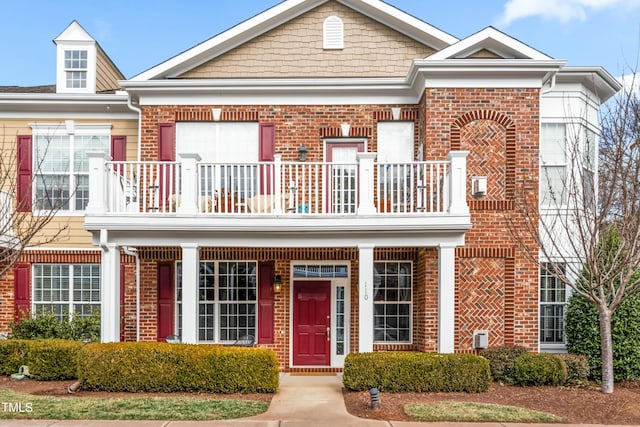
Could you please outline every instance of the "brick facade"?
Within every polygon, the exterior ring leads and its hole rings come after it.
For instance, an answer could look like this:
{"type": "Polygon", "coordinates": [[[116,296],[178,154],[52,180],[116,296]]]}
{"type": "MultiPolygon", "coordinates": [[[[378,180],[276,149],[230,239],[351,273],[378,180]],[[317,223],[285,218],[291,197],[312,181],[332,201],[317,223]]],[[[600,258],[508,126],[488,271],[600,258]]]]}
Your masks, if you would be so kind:
{"type": "MultiPolygon", "coordinates": [[[[518,218],[517,206],[523,194],[537,195],[538,165],[539,91],[534,89],[427,89],[418,105],[402,105],[401,119],[415,122],[415,155],[423,144],[424,160],[442,160],[450,150],[469,150],[467,176],[488,176],[488,194],[480,198],[468,197],[473,227],[466,233],[466,245],[456,251],[456,315],[455,334],[456,352],[472,351],[471,337],[475,329],[489,329],[489,344],[523,344],[535,350],[537,346],[537,268],[518,251],[508,229],[508,218],[518,218]]],[[[341,136],[340,123],[351,124],[350,136],[367,138],[367,151],[377,151],[377,122],[391,119],[390,105],[289,106],[212,106],[144,106],[142,116],[141,161],[155,161],[158,157],[158,124],[182,121],[211,121],[211,107],[221,107],[223,121],[253,121],[276,124],[276,151],[286,160],[296,160],[299,146],[303,144],[308,148],[308,161],[323,161],[323,139],[341,136]]],[[[275,298],[275,339],[273,344],[263,345],[277,352],[282,369],[288,369],[290,341],[290,268],[292,260],[349,261],[351,275],[350,350],[358,349],[358,251],[354,248],[339,249],[245,249],[201,248],[200,260],[238,260],[275,261],[275,269],[283,279],[282,291],[275,298]]],[[[438,248],[425,248],[375,249],[376,260],[412,260],[414,265],[413,310],[413,339],[411,344],[374,346],[374,350],[407,350],[436,351],[438,339],[438,248]]],[[[161,261],[173,262],[181,258],[180,248],[144,248],[138,248],[140,259],[140,340],[155,340],[157,336],[157,264],[161,261]]],[[[125,283],[123,334],[126,341],[136,340],[136,269],[134,258],[123,256],[125,283]]],[[[23,255],[23,262],[99,262],[99,251],[34,252],[23,255]]],[[[12,307],[12,275],[7,273],[1,280],[0,330],[6,330],[13,314],[7,307],[12,307]]]]}

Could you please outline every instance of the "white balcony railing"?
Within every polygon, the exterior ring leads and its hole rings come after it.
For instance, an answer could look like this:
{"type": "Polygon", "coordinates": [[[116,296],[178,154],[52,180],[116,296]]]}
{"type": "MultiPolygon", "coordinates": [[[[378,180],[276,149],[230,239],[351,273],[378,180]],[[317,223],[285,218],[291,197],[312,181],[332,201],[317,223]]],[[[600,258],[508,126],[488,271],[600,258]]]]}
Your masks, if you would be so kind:
{"type": "Polygon", "coordinates": [[[404,163],[375,163],[375,153],[362,153],[354,163],[300,162],[283,162],[278,155],[273,162],[235,163],[201,163],[198,155],[182,155],[179,162],[115,162],[98,153],[90,153],[90,198],[87,214],[141,214],[254,215],[277,215],[450,214],[469,214],[466,202],[466,152],[451,152],[445,161],[431,161],[404,163]]]}

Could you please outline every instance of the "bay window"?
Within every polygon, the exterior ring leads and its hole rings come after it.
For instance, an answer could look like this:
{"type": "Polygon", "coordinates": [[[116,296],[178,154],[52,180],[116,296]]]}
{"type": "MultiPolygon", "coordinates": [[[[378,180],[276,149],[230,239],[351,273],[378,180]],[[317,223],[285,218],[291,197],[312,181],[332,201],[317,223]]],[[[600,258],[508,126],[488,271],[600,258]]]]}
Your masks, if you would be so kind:
{"type": "MultiPolygon", "coordinates": [[[[568,294],[565,284],[561,282],[551,273],[555,267],[549,263],[541,263],[540,272],[540,345],[564,345],[565,341],[565,308],[567,304],[568,294]]],[[[555,265],[558,270],[564,271],[565,265],[560,263],[555,265]]]]}
{"type": "Polygon", "coordinates": [[[566,136],[566,127],[564,123],[543,123],[541,127],[540,149],[541,153],[540,198],[540,202],[542,206],[558,207],[566,204],[568,195],[566,187],[567,181],[566,136]]]}

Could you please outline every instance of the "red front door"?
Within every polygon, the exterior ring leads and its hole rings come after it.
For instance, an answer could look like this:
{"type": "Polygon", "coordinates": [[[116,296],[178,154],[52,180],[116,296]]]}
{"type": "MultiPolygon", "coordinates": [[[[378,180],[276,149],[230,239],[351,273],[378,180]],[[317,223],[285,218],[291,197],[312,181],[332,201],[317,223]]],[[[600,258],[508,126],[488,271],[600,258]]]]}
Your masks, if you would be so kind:
{"type": "Polygon", "coordinates": [[[297,366],[303,365],[324,366],[330,365],[330,320],[331,308],[330,299],[331,281],[298,281],[294,283],[293,308],[293,364],[297,366]]]}

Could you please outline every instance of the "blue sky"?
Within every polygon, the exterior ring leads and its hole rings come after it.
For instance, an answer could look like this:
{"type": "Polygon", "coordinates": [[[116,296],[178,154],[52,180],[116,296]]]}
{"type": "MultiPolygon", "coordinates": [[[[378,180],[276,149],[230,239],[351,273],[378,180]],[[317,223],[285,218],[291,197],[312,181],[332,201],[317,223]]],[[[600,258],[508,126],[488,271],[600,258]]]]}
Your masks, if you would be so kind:
{"type": "MultiPolygon", "coordinates": [[[[4,2],[3,7],[3,21],[0,27],[0,37],[4,60],[0,70],[0,85],[24,85],[55,84],[55,45],[51,42],[74,18],[97,40],[127,78],[131,77],[277,4],[280,0],[185,0],[181,2],[161,0],[109,0],[99,3],[94,0],[23,0],[4,2]]],[[[390,4],[458,38],[464,38],[487,26],[492,25],[525,43],[555,58],[568,60],[570,65],[602,65],[615,76],[637,68],[640,45],[640,0],[385,0],[390,4]]]]}

